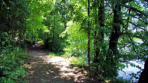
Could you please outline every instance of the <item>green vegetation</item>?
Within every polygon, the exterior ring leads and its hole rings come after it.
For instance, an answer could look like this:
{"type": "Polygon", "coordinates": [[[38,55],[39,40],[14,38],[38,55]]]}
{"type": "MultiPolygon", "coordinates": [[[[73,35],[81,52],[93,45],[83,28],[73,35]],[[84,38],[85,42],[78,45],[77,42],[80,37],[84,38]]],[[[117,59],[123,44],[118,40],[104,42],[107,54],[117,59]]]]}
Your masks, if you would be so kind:
{"type": "Polygon", "coordinates": [[[49,56],[53,57],[57,57],[57,55],[53,53],[49,53],[49,56]]]}
{"type": "Polygon", "coordinates": [[[109,82],[112,83],[133,83],[130,81],[126,80],[119,78],[121,79],[114,79],[111,81],[109,82]]]}
{"type": "Polygon", "coordinates": [[[85,66],[86,65],[86,61],[87,61],[85,58],[81,57],[71,57],[70,59],[69,57],[69,62],[70,60],[71,64],[78,66],[85,66]]]}
{"type": "MultiPolygon", "coordinates": [[[[117,71],[125,66],[121,65],[121,61],[128,61],[134,59],[141,59],[145,60],[148,53],[148,14],[148,2],[145,0],[0,0],[0,72],[3,72],[0,76],[2,83],[14,83],[18,82],[21,83],[26,81],[22,79],[24,79],[26,75],[26,72],[23,66],[27,54],[28,53],[24,52],[25,48],[33,48],[34,41],[38,41],[39,46],[51,52],[49,55],[53,57],[57,55],[62,55],[69,58],[71,63],[80,66],[87,66],[88,68],[89,74],[91,74],[91,71],[94,71],[94,76],[105,81],[106,78],[115,79],[118,74],[117,71]]],[[[119,83],[118,80],[112,82],[115,83],[119,83]]]]}
{"type": "Polygon", "coordinates": [[[0,60],[1,58],[0,63],[0,67],[3,73],[4,77],[3,76],[0,80],[1,83],[16,83],[16,81],[21,83],[25,83],[26,82],[25,77],[27,74],[27,73],[24,66],[23,67],[24,63],[24,60],[27,56],[26,57],[27,53],[23,51],[18,48],[9,49],[11,48],[8,46],[4,48],[1,50],[0,60]]]}

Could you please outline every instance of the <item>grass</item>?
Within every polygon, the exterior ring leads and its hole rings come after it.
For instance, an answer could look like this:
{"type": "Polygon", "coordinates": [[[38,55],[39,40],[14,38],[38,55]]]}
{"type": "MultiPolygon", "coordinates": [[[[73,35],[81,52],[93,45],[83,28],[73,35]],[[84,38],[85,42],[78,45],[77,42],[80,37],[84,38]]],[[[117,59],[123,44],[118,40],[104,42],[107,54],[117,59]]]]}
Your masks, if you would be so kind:
{"type": "Polygon", "coordinates": [[[80,66],[84,66],[86,64],[83,62],[87,61],[82,57],[73,57],[69,58],[70,63],[74,65],[80,66]]]}
{"type": "Polygon", "coordinates": [[[52,53],[47,54],[52,57],[57,57],[57,55],[56,54],[51,52],[52,53]]]}
{"type": "Polygon", "coordinates": [[[54,57],[63,57],[63,58],[68,60],[71,64],[79,66],[84,66],[86,61],[84,58],[85,57],[73,57],[66,55],[61,55],[50,52],[49,55],[49,56],[54,57]]]}

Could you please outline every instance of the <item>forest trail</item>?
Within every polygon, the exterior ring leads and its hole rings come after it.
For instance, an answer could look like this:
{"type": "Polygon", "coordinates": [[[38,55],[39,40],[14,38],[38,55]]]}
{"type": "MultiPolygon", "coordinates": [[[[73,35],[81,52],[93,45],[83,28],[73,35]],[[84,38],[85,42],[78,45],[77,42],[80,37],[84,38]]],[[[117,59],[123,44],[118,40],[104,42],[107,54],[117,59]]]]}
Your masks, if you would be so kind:
{"type": "Polygon", "coordinates": [[[68,62],[65,58],[61,57],[53,57],[49,56],[47,51],[39,50],[30,50],[28,51],[29,55],[29,58],[27,60],[25,65],[29,75],[28,79],[28,83],[98,83],[98,81],[94,80],[88,80],[88,77],[86,76],[87,72],[83,69],[76,67],[72,67],[70,63],[71,62],[68,62]]]}

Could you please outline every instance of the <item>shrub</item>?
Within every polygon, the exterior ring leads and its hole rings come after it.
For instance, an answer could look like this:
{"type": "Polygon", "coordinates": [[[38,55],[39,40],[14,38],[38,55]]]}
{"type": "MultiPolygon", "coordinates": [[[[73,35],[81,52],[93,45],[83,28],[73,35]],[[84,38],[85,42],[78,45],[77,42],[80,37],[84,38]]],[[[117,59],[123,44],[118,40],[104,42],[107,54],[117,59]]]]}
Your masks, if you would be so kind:
{"type": "Polygon", "coordinates": [[[3,77],[0,79],[0,83],[17,83],[15,82],[24,83],[25,81],[26,80],[22,80],[25,78],[26,74],[27,74],[23,65],[24,64],[24,60],[22,60],[28,56],[26,56],[27,54],[26,52],[21,50],[22,49],[16,48],[10,49],[11,46],[7,46],[9,47],[4,47],[6,48],[2,49],[0,56],[0,68],[1,68],[3,73],[3,77]]]}

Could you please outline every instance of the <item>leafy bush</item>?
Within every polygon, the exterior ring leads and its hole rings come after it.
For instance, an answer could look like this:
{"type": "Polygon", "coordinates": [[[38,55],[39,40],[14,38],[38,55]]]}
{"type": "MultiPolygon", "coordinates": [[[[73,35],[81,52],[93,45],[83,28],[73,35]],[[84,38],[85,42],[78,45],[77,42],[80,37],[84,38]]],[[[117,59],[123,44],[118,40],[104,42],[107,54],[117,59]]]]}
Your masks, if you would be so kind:
{"type": "Polygon", "coordinates": [[[24,83],[25,81],[26,80],[22,80],[25,78],[26,74],[27,74],[23,65],[24,63],[23,59],[27,57],[26,54],[27,56],[26,52],[22,51],[21,49],[17,48],[10,49],[11,46],[7,46],[9,47],[5,47],[5,49],[2,49],[0,56],[0,68],[2,69],[4,76],[1,78],[0,82],[3,83],[14,83],[18,82],[21,83],[19,82],[24,83]]]}
{"type": "Polygon", "coordinates": [[[49,53],[49,56],[54,57],[58,56],[54,53],[49,53]]]}
{"type": "Polygon", "coordinates": [[[79,66],[83,66],[87,64],[84,63],[88,61],[83,57],[71,57],[69,60],[71,64],[79,66]]]}
{"type": "Polygon", "coordinates": [[[110,83],[131,83],[131,81],[122,79],[122,78],[118,79],[114,79],[109,82],[110,83]]]}

